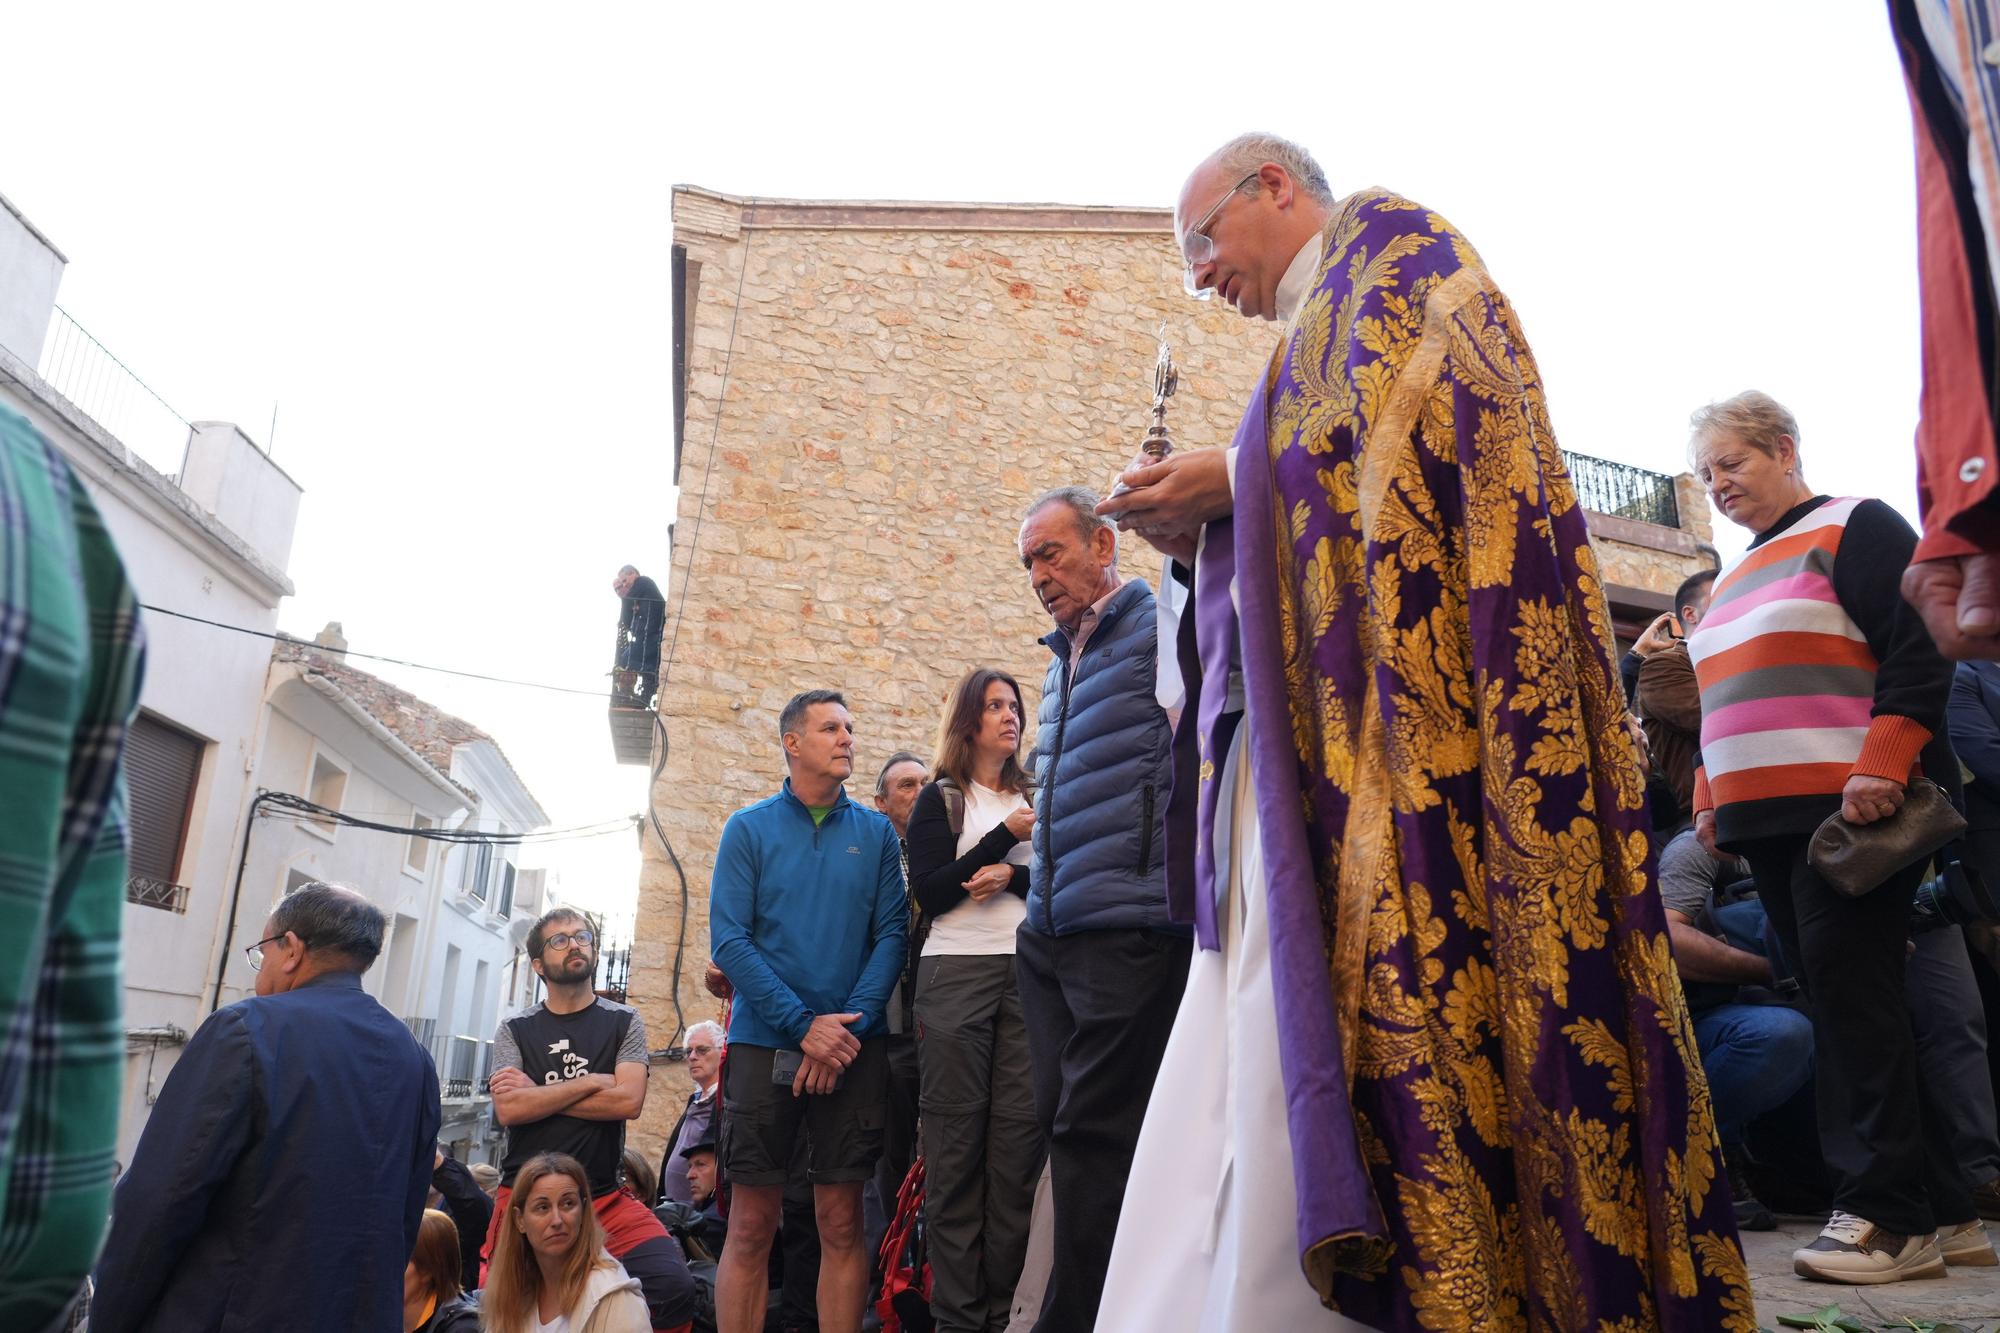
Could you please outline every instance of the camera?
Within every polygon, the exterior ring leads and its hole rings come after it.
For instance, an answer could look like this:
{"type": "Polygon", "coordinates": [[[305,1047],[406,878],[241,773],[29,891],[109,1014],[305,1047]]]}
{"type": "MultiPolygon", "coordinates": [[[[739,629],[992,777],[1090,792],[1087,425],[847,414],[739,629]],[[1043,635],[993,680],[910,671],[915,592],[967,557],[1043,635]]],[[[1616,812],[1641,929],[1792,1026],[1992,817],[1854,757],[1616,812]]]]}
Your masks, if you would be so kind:
{"type": "Polygon", "coordinates": [[[1936,872],[1921,883],[1915,892],[1909,928],[1912,935],[1949,926],[2000,920],[2000,905],[1979,874],[1959,859],[1956,844],[1940,853],[1934,867],[1936,872]]]}

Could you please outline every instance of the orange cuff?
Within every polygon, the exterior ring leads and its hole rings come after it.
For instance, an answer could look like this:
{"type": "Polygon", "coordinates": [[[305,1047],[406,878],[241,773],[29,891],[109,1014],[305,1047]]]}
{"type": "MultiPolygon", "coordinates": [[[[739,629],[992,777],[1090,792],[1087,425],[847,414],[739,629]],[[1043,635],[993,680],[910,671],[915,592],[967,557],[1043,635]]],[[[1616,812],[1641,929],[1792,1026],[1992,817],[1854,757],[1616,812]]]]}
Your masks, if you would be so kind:
{"type": "Polygon", "coordinates": [[[1693,813],[1697,814],[1713,811],[1714,804],[1706,776],[1705,766],[1696,768],[1692,801],[1693,813]]]}
{"type": "Polygon", "coordinates": [[[1853,774],[1870,776],[1905,784],[1917,762],[1919,753],[1932,737],[1932,732],[1908,717],[1884,714],[1872,719],[1859,756],[1852,769],[1853,774]]]}
{"type": "Polygon", "coordinates": [[[1911,564],[1942,559],[1953,559],[1981,553],[1982,548],[1976,543],[1948,530],[1940,524],[1932,531],[1928,531],[1921,539],[1913,554],[1911,564]]]}

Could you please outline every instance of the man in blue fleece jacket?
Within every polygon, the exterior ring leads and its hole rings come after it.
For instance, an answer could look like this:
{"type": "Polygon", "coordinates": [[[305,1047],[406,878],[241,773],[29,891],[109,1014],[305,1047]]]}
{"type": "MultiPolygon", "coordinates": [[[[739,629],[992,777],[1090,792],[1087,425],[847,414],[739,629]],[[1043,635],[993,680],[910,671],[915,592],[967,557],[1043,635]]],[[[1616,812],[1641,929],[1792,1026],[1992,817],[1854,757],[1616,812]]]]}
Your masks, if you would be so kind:
{"type": "Polygon", "coordinates": [[[780,792],[734,813],[724,828],[711,881],[711,956],[734,989],[722,1094],[720,1155],[732,1192],[729,1233],[716,1278],[719,1333],[752,1333],[765,1325],[767,1264],[797,1134],[809,1135],[808,1163],[821,1246],[817,1307],[822,1333],[857,1333],[865,1304],[870,1265],[862,1236],[862,1188],[880,1152],[888,1080],[886,1005],[907,949],[907,903],[896,831],[886,816],[849,801],[843,788],[853,769],[853,725],[841,694],[827,689],[796,694],[781,713],[779,727],[789,775],[780,792]]]}

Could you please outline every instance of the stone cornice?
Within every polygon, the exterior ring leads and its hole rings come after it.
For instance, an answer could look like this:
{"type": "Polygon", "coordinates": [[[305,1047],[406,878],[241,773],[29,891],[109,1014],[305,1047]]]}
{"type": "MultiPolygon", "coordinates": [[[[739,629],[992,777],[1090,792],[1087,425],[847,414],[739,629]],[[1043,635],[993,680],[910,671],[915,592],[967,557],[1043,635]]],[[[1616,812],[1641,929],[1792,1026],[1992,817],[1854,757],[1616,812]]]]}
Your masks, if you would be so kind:
{"type": "Polygon", "coordinates": [[[691,186],[674,187],[673,218],[677,230],[732,240],[744,229],[978,232],[1052,232],[1171,235],[1173,210],[1159,207],[911,201],[871,201],[803,200],[738,197],[691,186]]]}

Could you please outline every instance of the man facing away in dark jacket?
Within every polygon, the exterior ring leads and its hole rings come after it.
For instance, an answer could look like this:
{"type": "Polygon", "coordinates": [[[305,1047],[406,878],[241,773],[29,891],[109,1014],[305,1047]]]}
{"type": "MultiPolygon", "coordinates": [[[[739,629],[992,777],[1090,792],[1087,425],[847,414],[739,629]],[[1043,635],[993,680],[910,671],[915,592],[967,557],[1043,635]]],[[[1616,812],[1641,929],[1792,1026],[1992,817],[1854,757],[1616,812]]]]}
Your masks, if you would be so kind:
{"type": "Polygon", "coordinates": [[[361,989],[361,976],[381,951],[386,926],[382,913],[354,891],[313,882],[282,899],[247,952],[256,971],[256,995],[213,1013],[195,1034],[167,1079],[115,1197],[111,1233],[97,1272],[90,1324],[95,1333],[242,1328],[339,1331],[400,1328],[404,1270],[416,1238],[433,1170],[440,1095],[431,1060],[404,1025],[361,989]]]}
{"type": "Polygon", "coordinates": [[[1099,498],[1084,487],[1063,487],[1040,496],[1029,508],[1020,533],[1020,557],[1038,599],[1057,627],[1042,640],[1052,653],[1041,700],[1036,744],[1037,816],[1026,921],[1017,932],[1016,970],[1029,1041],[1036,1111],[1050,1149],[1055,1259],[1036,1333],[1083,1333],[1093,1327],[1137,1139],[1189,970],[1192,936],[1168,918],[1164,825],[1171,778],[1171,723],[1156,697],[1157,615],[1154,594],[1144,581],[1120,582],[1114,525],[1094,513],[1099,498]]]}

